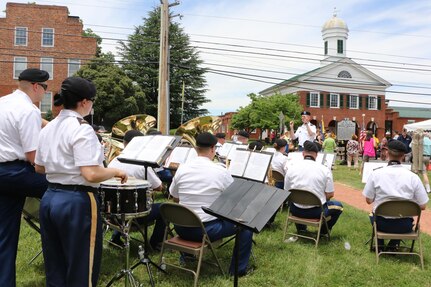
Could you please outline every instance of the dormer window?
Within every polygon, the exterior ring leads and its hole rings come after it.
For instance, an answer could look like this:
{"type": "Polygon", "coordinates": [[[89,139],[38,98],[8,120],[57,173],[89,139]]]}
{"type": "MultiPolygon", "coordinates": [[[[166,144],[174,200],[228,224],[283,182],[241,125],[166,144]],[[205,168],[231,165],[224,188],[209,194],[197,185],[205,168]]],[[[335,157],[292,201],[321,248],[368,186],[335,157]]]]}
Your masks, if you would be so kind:
{"type": "Polygon", "coordinates": [[[343,70],[344,71],[340,71],[337,77],[340,78],[352,78],[351,74],[347,71],[343,70]]]}

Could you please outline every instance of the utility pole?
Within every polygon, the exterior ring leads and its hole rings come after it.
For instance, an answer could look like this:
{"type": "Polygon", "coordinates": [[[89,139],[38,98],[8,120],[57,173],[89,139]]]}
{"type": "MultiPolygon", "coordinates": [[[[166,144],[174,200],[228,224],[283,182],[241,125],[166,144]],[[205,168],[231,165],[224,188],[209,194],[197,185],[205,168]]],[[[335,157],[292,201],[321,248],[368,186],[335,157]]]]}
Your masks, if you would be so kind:
{"type": "Polygon", "coordinates": [[[169,91],[169,67],[168,63],[169,53],[169,7],[174,6],[179,4],[178,0],[171,4],[168,3],[168,0],[160,0],[161,4],[161,16],[160,39],[160,48],[159,71],[158,99],[158,114],[157,116],[158,128],[161,133],[168,136],[170,130],[169,123],[169,106],[170,102],[169,91]]]}

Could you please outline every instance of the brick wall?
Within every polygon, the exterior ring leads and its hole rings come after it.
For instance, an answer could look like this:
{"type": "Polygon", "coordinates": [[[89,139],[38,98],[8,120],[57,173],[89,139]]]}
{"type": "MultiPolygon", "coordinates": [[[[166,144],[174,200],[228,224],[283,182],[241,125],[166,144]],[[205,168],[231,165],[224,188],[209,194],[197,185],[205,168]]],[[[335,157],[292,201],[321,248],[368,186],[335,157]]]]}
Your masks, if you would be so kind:
{"type": "Polygon", "coordinates": [[[62,82],[68,75],[68,59],[81,59],[81,66],[95,55],[96,51],[96,40],[93,38],[86,38],[81,36],[83,29],[83,25],[78,17],[73,16],[69,16],[68,8],[64,6],[45,5],[10,3],[6,3],[6,18],[0,18],[0,96],[11,93],[17,86],[17,81],[13,77],[13,61],[15,56],[27,57],[27,68],[40,68],[40,61],[41,57],[49,57],[54,59],[53,70],[53,79],[48,81],[48,92],[52,92],[52,95],[59,91],[62,82]],[[27,46],[15,46],[15,27],[27,27],[28,35],[27,46]],[[54,47],[42,47],[42,28],[54,28],[54,47]]]}

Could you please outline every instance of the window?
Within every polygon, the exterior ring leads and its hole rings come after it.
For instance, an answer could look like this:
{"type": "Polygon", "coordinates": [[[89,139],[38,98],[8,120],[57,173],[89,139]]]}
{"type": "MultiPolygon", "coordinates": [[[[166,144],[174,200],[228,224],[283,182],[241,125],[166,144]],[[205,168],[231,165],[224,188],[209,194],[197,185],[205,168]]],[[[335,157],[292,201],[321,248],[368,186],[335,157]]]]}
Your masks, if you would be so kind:
{"type": "Polygon", "coordinates": [[[324,55],[327,55],[328,53],[328,41],[325,41],[324,44],[324,55]]]}
{"type": "Polygon", "coordinates": [[[52,28],[42,28],[42,46],[45,47],[53,47],[54,45],[54,29],[52,28]]]}
{"type": "Polygon", "coordinates": [[[52,93],[50,92],[45,92],[44,96],[42,100],[39,105],[40,111],[43,113],[45,113],[52,109],[52,93]]]}
{"type": "Polygon", "coordinates": [[[371,110],[377,110],[377,96],[370,95],[369,97],[368,95],[368,109],[371,110]]]}
{"type": "Polygon", "coordinates": [[[13,78],[17,80],[20,74],[20,73],[26,69],[27,69],[27,58],[25,57],[14,57],[14,63],[13,78]]]}
{"type": "Polygon", "coordinates": [[[343,70],[344,71],[340,71],[337,77],[340,78],[352,78],[351,74],[347,71],[343,70]]]}
{"type": "Polygon", "coordinates": [[[80,68],[80,60],[78,59],[69,59],[68,62],[68,77],[73,76],[80,68]]]}
{"type": "Polygon", "coordinates": [[[344,53],[343,42],[343,40],[337,40],[337,53],[342,54],[344,53]]]}
{"type": "Polygon", "coordinates": [[[49,78],[49,79],[53,79],[53,58],[41,58],[40,69],[48,72],[50,77],[49,78]]]}
{"type": "Polygon", "coordinates": [[[331,93],[330,96],[330,108],[339,108],[339,99],[340,95],[339,94],[331,93]]]}
{"type": "Polygon", "coordinates": [[[359,109],[359,96],[357,95],[352,94],[348,97],[350,97],[350,101],[349,108],[352,109],[359,109]]]}
{"type": "Polygon", "coordinates": [[[317,92],[311,92],[310,95],[310,107],[320,107],[320,94],[317,92]]]}
{"type": "Polygon", "coordinates": [[[15,30],[15,45],[18,46],[27,46],[27,38],[28,34],[27,31],[27,27],[16,27],[15,30]]]}

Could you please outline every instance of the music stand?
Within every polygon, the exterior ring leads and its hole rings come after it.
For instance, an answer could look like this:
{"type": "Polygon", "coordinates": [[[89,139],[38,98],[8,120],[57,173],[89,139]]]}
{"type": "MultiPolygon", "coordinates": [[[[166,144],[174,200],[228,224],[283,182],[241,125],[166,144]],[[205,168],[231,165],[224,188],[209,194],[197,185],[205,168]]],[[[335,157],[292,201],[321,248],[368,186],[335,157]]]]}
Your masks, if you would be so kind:
{"type": "Polygon", "coordinates": [[[239,178],[235,178],[233,183],[217,198],[209,208],[201,207],[205,212],[218,218],[231,222],[237,226],[237,230],[235,238],[236,258],[235,263],[234,286],[238,286],[239,235],[242,229],[248,229],[255,233],[259,233],[284,201],[288,198],[289,192],[281,189],[258,182],[251,181],[239,178]]]}

